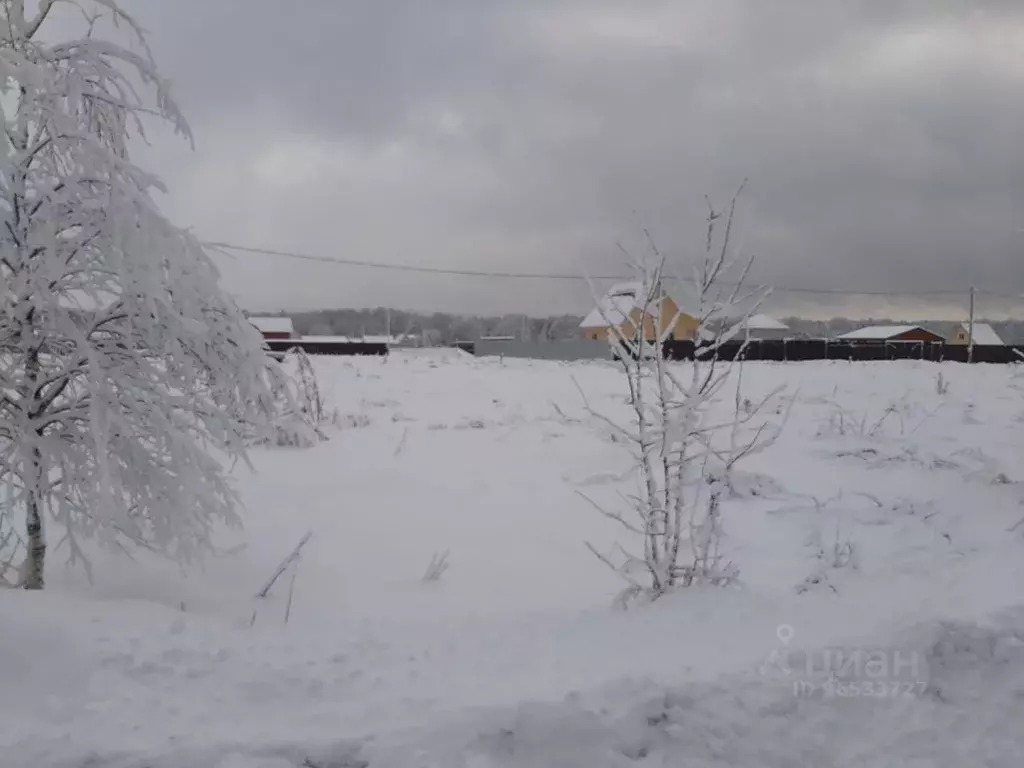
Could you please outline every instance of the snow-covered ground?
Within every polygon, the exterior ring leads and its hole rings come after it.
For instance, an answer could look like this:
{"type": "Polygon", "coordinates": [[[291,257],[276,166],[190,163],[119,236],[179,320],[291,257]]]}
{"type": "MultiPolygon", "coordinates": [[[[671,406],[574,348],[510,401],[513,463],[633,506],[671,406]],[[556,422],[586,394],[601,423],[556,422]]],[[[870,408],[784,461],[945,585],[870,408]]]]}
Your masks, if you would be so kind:
{"type": "Polygon", "coordinates": [[[593,510],[580,491],[608,503],[632,487],[629,453],[584,408],[580,389],[595,409],[626,418],[622,377],[611,364],[478,360],[454,352],[404,353],[387,359],[318,359],[322,386],[346,420],[330,441],[309,450],[261,449],[253,455],[257,473],[236,469],[247,506],[245,531],[224,534],[221,555],[188,575],[155,559],[96,556],[94,585],[53,557],[44,595],[0,591],[0,764],[7,768],[213,768],[497,766],[1020,766],[1024,760],[1024,554],[1024,475],[1024,387],[1010,367],[888,363],[750,364],[744,378],[751,398],[784,384],[796,399],[780,441],[744,465],[740,495],[725,504],[726,549],[742,571],[738,587],[687,591],[625,612],[611,607],[622,584],[584,546],[608,547],[625,534],[593,510]],[[888,661],[888,670],[855,671],[849,687],[822,689],[824,661],[840,651],[888,661]],[[307,530],[313,532],[297,570],[288,623],[289,573],[264,600],[253,596],[307,530]],[[439,581],[421,581],[432,556],[448,550],[450,566],[439,581]],[[939,370],[950,389],[937,392],[939,370]]]}

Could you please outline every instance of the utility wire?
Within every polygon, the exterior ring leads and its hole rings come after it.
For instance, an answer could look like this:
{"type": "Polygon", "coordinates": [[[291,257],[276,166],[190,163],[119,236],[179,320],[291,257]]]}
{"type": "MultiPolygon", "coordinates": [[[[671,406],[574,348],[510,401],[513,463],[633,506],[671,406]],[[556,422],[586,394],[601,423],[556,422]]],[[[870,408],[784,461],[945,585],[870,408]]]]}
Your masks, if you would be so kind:
{"type": "MultiPolygon", "coordinates": [[[[491,271],[423,266],[403,264],[375,262],[248,246],[223,242],[204,242],[205,247],[223,252],[233,251],[343,266],[357,267],[402,272],[499,279],[595,281],[627,281],[634,278],[628,275],[592,275],[576,273],[546,273],[491,271]]],[[[882,291],[797,287],[772,286],[772,292],[829,295],[883,296],[957,296],[967,292],[965,288],[950,290],[882,291]]],[[[977,293],[1013,299],[1024,298],[1021,294],[1013,294],[977,289],[977,293]]],[[[693,282],[684,278],[667,276],[668,281],[693,282]]]]}

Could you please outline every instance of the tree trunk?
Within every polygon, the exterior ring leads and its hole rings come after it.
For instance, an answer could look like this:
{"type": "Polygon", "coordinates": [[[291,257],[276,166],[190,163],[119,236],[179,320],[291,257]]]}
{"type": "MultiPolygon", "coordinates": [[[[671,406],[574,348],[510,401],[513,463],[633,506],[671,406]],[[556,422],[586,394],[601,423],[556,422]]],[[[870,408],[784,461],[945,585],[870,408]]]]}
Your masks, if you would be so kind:
{"type": "MultiPolygon", "coordinates": [[[[28,590],[42,590],[44,586],[44,574],[46,546],[42,512],[44,501],[42,494],[45,478],[42,455],[37,443],[31,449],[27,471],[22,477],[26,495],[26,520],[27,550],[23,573],[24,587],[28,590]]],[[[32,346],[27,355],[25,370],[26,386],[22,400],[30,404],[28,414],[30,422],[42,415],[39,403],[40,392],[38,387],[41,371],[40,346],[32,346]]],[[[31,327],[35,312],[30,311],[22,330],[22,340],[35,342],[31,327]]],[[[42,434],[34,433],[32,437],[37,441],[42,434]]]]}
{"type": "Polygon", "coordinates": [[[28,494],[26,528],[28,542],[26,560],[24,566],[24,588],[28,590],[42,590],[44,586],[44,572],[46,549],[46,544],[39,498],[34,489],[29,489],[28,494]]]}

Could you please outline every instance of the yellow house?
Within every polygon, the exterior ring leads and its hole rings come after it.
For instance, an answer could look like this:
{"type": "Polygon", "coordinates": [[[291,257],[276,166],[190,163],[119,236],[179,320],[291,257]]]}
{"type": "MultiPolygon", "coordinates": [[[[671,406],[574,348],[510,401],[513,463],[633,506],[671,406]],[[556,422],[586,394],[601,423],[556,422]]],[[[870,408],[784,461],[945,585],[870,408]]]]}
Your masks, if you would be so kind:
{"type": "Polygon", "coordinates": [[[607,341],[616,326],[626,339],[633,339],[643,316],[644,340],[694,340],[700,321],[693,316],[681,311],[677,301],[659,286],[653,292],[658,297],[648,302],[641,282],[616,284],[598,301],[597,306],[581,321],[580,328],[585,339],[607,341]]]}

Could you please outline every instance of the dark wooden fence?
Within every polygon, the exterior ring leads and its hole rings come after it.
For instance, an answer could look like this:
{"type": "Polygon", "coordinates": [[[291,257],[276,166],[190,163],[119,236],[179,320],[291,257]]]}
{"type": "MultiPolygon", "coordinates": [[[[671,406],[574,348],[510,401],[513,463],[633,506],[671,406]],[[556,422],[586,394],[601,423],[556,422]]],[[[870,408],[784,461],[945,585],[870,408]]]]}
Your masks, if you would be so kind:
{"type": "MultiPolygon", "coordinates": [[[[725,360],[733,360],[739,357],[749,361],[791,362],[825,360],[864,361],[910,360],[968,362],[968,348],[963,346],[924,342],[895,342],[881,343],[810,340],[753,340],[745,345],[740,342],[729,342],[718,347],[718,358],[725,360]]],[[[300,339],[266,340],[266,346],[273,356],[280,358],[290,349],[300,347],[309,355],[347,356],[386,356],[389,350],[388,345],[383,343],[328,341],[308,341],[300,339]]],[[[973,352],[973,362],[1000,364],[1024,362],[1024,346],[989,346],[975,345],[973,352]]],[[[665,357],[672,360],[693,360],[696,345],[691,341],[666,341],[663,348],[665,357]]],[[[475,351],[473,342],[459,342],[454,345],[472,355],[475,351]]],[[[703,356],[709,357],[714,353],[706,349],[703,356]]]]}
{"type": "MultiPolygon", "coordinates": [[[[752,341],[745,345],[740,342],[729,342],[718,347],[718,358],[725,360],[733,360],[739,357],[749,361],[768,361],[789,362],[823,360],[874,361],[910,360],[968,362],[968,347],[926,342],[851,342],[850,341],[802,340],[774,340],[752,341]]],[[[1020,355],[1024,350],[1024,346],[987,346],[975,345],[972,362],[1006,364],[1024,361],[1020,355]]],[[[664,344],[664,357],[674,360],[693,360],[696,345],[691,341],[669,341],[664,344]]],[[[714,352],[707,349],[702,356],[710,357],[714,352]]]]}
{"type": "Polygon", "coordinates": [[[363,355],[378,356],[388,355],[388,345],[384,343],[376,343],[329,341],[308,341],[300,339],[288,339],[286,340],[266,340],[265,345],[274,356],[281,356],[297,346],[310,355],[351,356],[363,355]]]}

